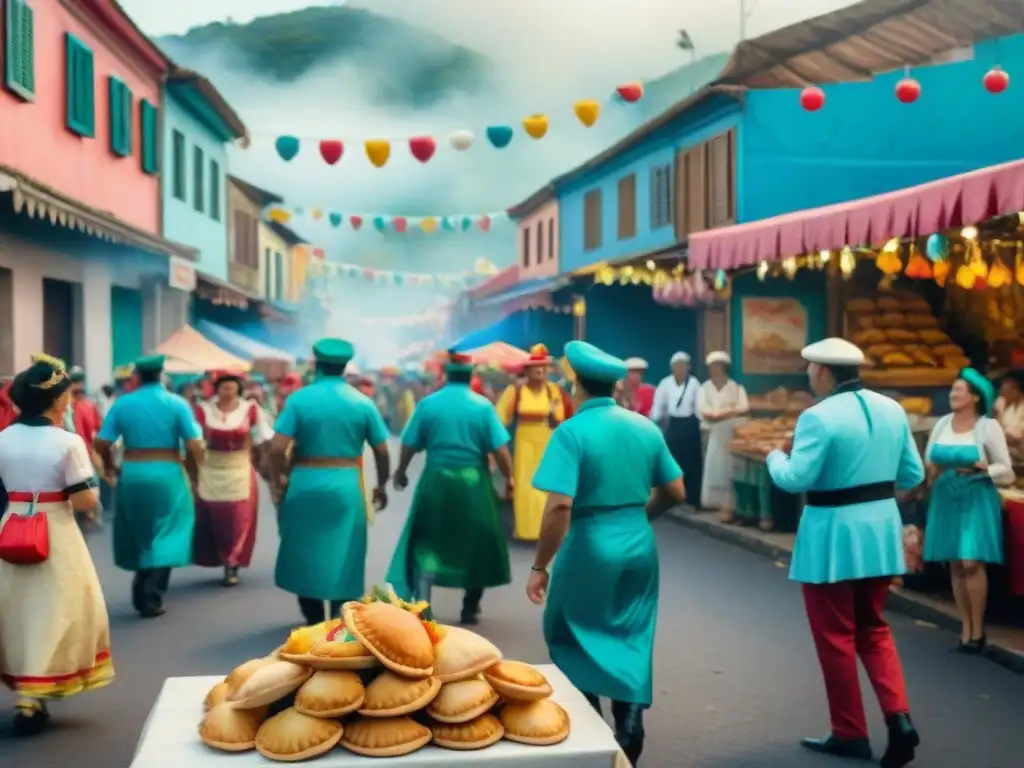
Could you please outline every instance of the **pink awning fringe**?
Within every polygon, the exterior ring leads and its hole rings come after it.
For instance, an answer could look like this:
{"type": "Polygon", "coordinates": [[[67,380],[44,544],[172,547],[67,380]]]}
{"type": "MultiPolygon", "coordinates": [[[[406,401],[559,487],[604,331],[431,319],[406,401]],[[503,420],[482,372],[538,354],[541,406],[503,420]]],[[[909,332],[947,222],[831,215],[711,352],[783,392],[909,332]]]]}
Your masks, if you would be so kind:
{"type": "Polygon", "coordinates": [[[690,234],[687,259],[691,269],[733,269],[824,250],[837,251],[846,246],[878,246],[893,238],[917,238],[952,228],[973,225],[994,217],[1024,211],[1024,160],[1019,160],[875,196],[823,207],[805,210],[725,228],[690,234]]]}

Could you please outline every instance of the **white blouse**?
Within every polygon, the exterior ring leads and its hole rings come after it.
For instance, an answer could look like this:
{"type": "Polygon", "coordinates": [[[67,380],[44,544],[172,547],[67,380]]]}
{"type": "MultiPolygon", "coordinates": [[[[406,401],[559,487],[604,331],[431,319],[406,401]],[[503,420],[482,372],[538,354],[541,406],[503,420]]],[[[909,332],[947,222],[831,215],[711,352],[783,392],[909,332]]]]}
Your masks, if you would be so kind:
{"type": "Polygon", "coordinates": [[[932,430],[925,452],[926,463],[931,465],[931,454],[933,446],[937,444],[950,445],[973,445],[978,444],[988,465],[988,474],[996,485],[1007,486],[1014,484],[1015,477],[1004,432],[1002,428],[995,419],[981,417],[973,430],[961,433],[953,430],[951,418],[947,416],[940,419],[932,430]]]}
{"type": "Polygon", "coordinates": [[[91,480],[95,472],[88,450],[80,435],[59,428],[43,426],[32,426],[16,423],[0,432],[0,478],[9,492],[58,492],[91,480]]]}
{"type": "Polygon", "coordinates": [[[256,421],[251,430],[251,438],[254,445],[260,445],[268,441],[275,435],[266,413],[262,407],[250,400],[239,399],[237,405],[232,411],[226,412],[219,408],[217,398],[208,401],[200,403],[200,407],[203,411],[206,424],[210,429],[231,431],[243,426],[249,417],[250,410],[255,408],[257,415],[256,421]]]}
{"type": "MultiPolygon", "coordinates": [[[[1018,401],[1008,406],[1002,398],[998,398],[995,404],[995,412],[1007,438],[1019,440],[1024,436],[1024,401],[1018,401]]],[[[1018,445],[1010,448],[1011,457],[1015,459],[1015,463],[1024,463],[1024,445],[1018,445]]]]}
{"type": "Polygon", "coordinates": [[[729,378],[721,390],[710,380],[705,381],[700,387],[698,401],[698,415],[702,420],[713,413],[728,410],[738,411],[738,415],[743,415],[750,411],[749,402],[745,388],[729,378]]]}
{"type": "Polygon", "coordinates": [[[649,419],[660,423],[665,417],[676,418],[683,418],[695,416],[697,412],[698,393],[700,386],[698,379],[691,375],[681,383],[677,382],[674,377],[670,375],[662,379],[656,389],[649,419]]]}

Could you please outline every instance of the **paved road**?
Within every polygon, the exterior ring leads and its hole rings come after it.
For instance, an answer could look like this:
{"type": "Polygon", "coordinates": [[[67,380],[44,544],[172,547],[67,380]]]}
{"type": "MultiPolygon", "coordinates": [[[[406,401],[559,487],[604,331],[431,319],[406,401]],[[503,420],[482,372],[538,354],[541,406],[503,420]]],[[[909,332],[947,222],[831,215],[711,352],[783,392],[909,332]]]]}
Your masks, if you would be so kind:
{"type": "MultiPolygon", "coordinates": [[[[822,733],[827,727],[824,698],[797,591],[773,563],[664,521],[657,524],[662,562],[662,597],[657,649],[656,701],[647,719],[648,745],[642,764],[652,767],[723,768],[813,768],[846,764],[800,752],[797,737],[822,733]]],[[[175,573],[166,616],[150,622],[136,618],[128,601],[129,576],[112,567],[108,531],[89,537],[108,600],[118,678],[111,687],[52,706],[53,728],[46,734],[33,740],[15,741],[5,720],[0,720],[0,765],[28,768],[127,768],[143,723],[163,681],[168,676],[224,674],[241,661],[264,654],[280,642],[299,619],[293,599],[273,588],[274,522],[269,505],[264,505],[255,564],[238,589],[224,590],[214,572],[191,568],[175,573]]],[[[894,616],[893,621],[905,662],[915,719],[925,741],[917,765],[929,768],[1014,768],[1024,761],[1024,679],[987,661],[952,654],[953,635],[894,616]]],[[[540,632],[540,612],[527,601],[523,589],[531,552],[523,547],[513,551],[515,584],[487,595],[480,631],[498,643],[509,657],[539,663],[548,661],[540,632]]],[[[411,494],[392,494],[392,504],[371,530],[369,582],[382,579],[411,494]]],[[[460,596],[443,590],[434,598],[440,620],[457,619],[460,596]]],[[[882,746],[884,735],[880,715],[870,713],[876,746],[882,746]]]]}

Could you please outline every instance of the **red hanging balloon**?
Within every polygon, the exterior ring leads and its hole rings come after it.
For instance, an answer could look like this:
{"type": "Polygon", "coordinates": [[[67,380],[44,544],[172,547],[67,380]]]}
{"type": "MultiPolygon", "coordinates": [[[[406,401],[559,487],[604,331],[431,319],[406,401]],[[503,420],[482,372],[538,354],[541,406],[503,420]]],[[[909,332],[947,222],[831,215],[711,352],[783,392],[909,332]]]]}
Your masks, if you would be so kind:
{"type": "Polygon", "coordinates": [[[983,84],[986,90],[993,94],[1000,94],[1009,88],[1010,78],[1008,74],[998,66],[990,70],[984,75],[983,84]]]}
{"type": "Polygon", "coordinates": [[[339,140],[322,140],[319,144],[319,150],[324,161],[330,165],[336,164],[342,157],[344,150],[343,142],[339,140]]]}
{"type": "Polygon", "coordinates": [[[810,86],[803,89],[800,94],[800,103],[803,109],[809,112],[815,112],[821,109],[825,103],[825,93],[820,87],[810,86]]]}
{"type": "Polygon", "coordinates": [[[478,220],[478,225],[482,231],[486,232],[490,230],[491,220],[488,215],[481,215],[478,220]]]}
{"type": "Polygon", "coordinates": [[[401,216],[393,217],[393,224],[394,228],[398,233],[402,233],[406,232],[408,224],[407,219],[401,216]]]}
{"type": "Polygon", "coordinates": [[[409,139],[409,146],[411,153],[416,159],[422,163],[427,163],[433,156],[436,150],[437,146],[436,140],[432,137],[428,136],[417,136],[409,139]]]}
{"type": "Polygon", "coordinates": [[[621,100],[627,103],[634,103],[638,101],[643,97],[644,91],[644,87],[642,83],[628,83],[615,88],[621,100]]]}
{"type": "Polygon", "coordinates": [[[921,94],[921,86],[919,82],[912,78],[907,77],[899,81],[895,87],[895,91],[897,98],[901,103],[908,104],[916,102],[921,94]]]}
{"type": "Polygon", "coordinates": [[[358,215],[349,216],[349,222],[353,230],[357,231],[361,228],[363,221],[362,217],[358,215]]]}

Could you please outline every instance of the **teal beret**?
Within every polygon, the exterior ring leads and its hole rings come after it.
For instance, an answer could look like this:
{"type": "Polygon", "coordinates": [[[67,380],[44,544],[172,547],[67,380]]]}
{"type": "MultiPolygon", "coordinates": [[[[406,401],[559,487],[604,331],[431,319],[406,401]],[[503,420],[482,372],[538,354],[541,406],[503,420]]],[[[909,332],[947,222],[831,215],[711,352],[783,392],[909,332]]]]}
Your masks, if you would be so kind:
{"type": "Polygon", "coordinates": [[[349,342],[341,339],[325,338],[316,342],[313,346],[313,354],[318,362],[336,365],[346,365],[351,361],[355,353],[354,346],[349,342]]]}
{"type": "Polygon", "coordinates": [[[136,360],[134,364],[134,369],[139,372],[148,373],[154,373],[162,371],[164,367],[166,359],[166,355],[152,355],[141,357],[136,360]]]}
{"type": "Polygon", "coordinates": [[[628,371],[625,361],[609,354],[591,344],[581,341],[570,341],[565,345],[564,354],[567,363],[577,377],[602,382],[613,383],[625,377],[628,371]]]}

